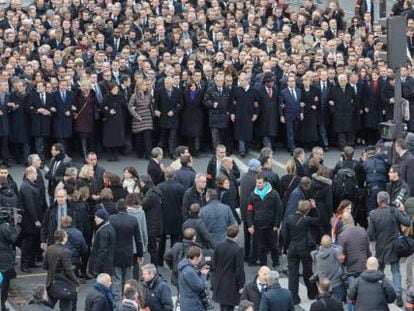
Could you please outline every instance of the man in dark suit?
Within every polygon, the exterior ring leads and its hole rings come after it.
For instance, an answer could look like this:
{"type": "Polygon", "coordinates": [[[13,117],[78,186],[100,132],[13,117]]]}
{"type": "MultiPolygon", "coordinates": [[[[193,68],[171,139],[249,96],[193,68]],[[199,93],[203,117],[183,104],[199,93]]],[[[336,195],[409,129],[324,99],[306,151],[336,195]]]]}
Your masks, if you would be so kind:
{"type": "Polygon", "coordinates": [[[50,110],[53,106],[53,95],[49,93],[46,93],[45,82],[41,81],[36,84],[37,92],[31,96],[31,102],[29,107],[31,115],[31,134],[35,141],[36,151],[39,155],[42,161],[46,160],[45,159],[45,142],[47,138],[50,134],[51,118],[52,111],[50,110]]]}
{"type": "Polygon", "coordinates": [[[255,276],[254,280],[246,284],[245,285],[241,294],[241,301],[246,300],[253,302],[254,306],[255,306],[255,310],[259,310],[262,297],[262,294],[266,291],[267,285],[267,280],[266,276],[270,270],[270,268],[266,266],[262,266],[258,271],[256,276],[255,276]]]}
{"type": "Polygon", "coordinates": [[[239,227],[236,223],[227,227],[227,239],[217,245],[215,249],[212,266],[215,272],[215,276],[213,282],[213,300],[220,304],[220,310],[225,311],[229,311],[234,310],[234,307],[239,304],[241,290],[243,289],[245,282],[245,275],[243,261],[244,257],[243,250],[235,240],[237,238],[239,231],[239,227]]]}
{"type": "Polygon", "coordinates": [[[181,91],[177,88],[173,87],[173,78],[167,77],[164,81],[164,87],[159,90],[156,95],[155,100],[155,116],[159,118],[160,120],[161,135],[160,139],[159,146],[164,146],[168,137],[168,149],[166,148],[164,149],[168,150],[171,157],[173,156],[175,151],[177,138],[177,132],[179,125],[179,113],[182,107],[182,95],[181,91]]]}
{"type": "Polygon", "coordinates": [[[330,115],[328,107],[329,107],[328,100],[329,93],[332,86],[328,79],[328,73],[326,69],[321,69],[319,77],[319,82],[314,83],[314,86],[320,90],[321,98],[321,108],[319,111],[318,122],[320,139],[322,143],[323,148],[327,151],[329,145],[327,131],[329,127],[330,121],[330,115]]]}
{"type": "Polygon", "coordinates": [[[9,107],[7,106],[8,100],[8,81],[1,81],[0,84],[0,153],[0,157],[2,161],[2,164],[8,166],[9,156],[10,158],[9,147],[9,142],[8,144],[10,132],[9,117],[9,107]]]}
{"type": "Polygon", "coordinates": [[[117,29],[114,29],[113,36],[106,41],[107,45],[109,45],[113,47],[113,55],[115,56],[119,53],[120,53],[122,49],[125,45],[125,39],[121,37],[121,31],[119,28],[115,28],[117,29]]]}
{"type": "MultiPolygon", "coordinates": [[[[54,234],[54,238],[56,243],[48,248],[45,257],[45,261],[44,266],[47,271],[46,288],[50,288],[54,279],[56,273],[61,273],[77,287],[81,285],[74,273],[72,266],[71,256],[71,252],[68,248],[64,247],[68,240],[68,234],[63,230],[57,230],[54,234]]],[[[65,311],[72,311],[72,304],[76,304],[77,300],[77,296],[72,300],[60,299],[56,298],[49,294],[49,299],[52,306],[55,306],[59,299],[59,306],[60,310],[65,311]]]]}
{"type": "Polygon", "coordinates": [[[62,144],[67,147],[68,141],[72,136],[72,112],[74,97],[74,93],[68,89],[68,82],[65,80],[60,80],[59,83],[59,89],[53,93],[53,106],[49,110],[53,112],[52,117],[52,137],[58,142],[62,144]]]}
{"type": "Polygon", "coordinates": [[[371,15],[371,21],[374,21],[374,1],[372,0],[357,0],[355,4],[355,16],[359,17],[362,20],[364,18],[364,14],[366,13],[370,13],[371,15]]]}
{"type": "Polygon", "coordinates": [[[301,99],[301,94],[300,89],[296,87],[296,80],[293,75],[289,75],[287,81],[288,87],[282,90],[280,99],[281,103],[281,109],[280,114],[281,122],[285,124],[286,128],[287,142],[289,152],[294,152],[292,151],[296,148],[295,144],[295,140],[299,122],[303,120],[303,110],[300,105],[301,99]]]}
{"type": "Polygon", "coordinates": [[[148,163],[147,172],[147,173],[151,178],[155,186],[164,181],[165,180],[164,171],[164,166],[161,162],[163,158],[163,151],[160,147],[156,147],[152,149],[151,154],[151,158],[148,163]]]}
{"type": "Polygon", "coordinates": [[[59,143],[56,143],[52,145],[51,151],[52,157],[48,166],[48,170],[45,176],[45,178],[49,180],[48,189],[49,195],[52,203],[54,200],[54,192],[57,185],[63,178],[65,171],[71,164],[71,158],[65,154],[65,150],[63,145],[59,143]]]}

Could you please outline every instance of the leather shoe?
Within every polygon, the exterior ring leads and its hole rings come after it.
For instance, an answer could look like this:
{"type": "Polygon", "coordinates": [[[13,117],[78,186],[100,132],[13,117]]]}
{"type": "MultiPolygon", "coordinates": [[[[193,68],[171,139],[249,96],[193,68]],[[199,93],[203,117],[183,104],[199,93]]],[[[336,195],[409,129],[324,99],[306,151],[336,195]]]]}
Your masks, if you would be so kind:
{"type": "Polygon", "coordinates": [[[399,295],[398,297],[397,295],[396,301],[396,305],[401,308],[402,306],[403,308],[404,303],[401,295],[399,295]]]}
{"type": "Polygon", "coordinates": [[[32,270],[30,268],[26,267],[21,267],[21,271],[25,273],[32,273],[32,270]]]}

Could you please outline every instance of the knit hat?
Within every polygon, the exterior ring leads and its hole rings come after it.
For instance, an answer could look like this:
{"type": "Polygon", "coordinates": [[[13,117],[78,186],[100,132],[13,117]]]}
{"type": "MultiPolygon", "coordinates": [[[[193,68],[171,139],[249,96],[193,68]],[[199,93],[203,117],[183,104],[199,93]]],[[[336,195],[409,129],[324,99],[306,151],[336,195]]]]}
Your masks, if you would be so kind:
{"type": "Polygon", "coordinates": [[[261,165],[260,161],[259,161],[256,159],[252,159],[248,162],[248,166],[250,170],[256,171],[258,167],[262,166],[261,165]]]}
{"type": "Polygon", "coordinates": [[[105,210],[107,209],[102,208],[100,209],[95,212],[95,216],[100,218],[104,220],[105,222],[109,217],[109,213],[105,210]]]}

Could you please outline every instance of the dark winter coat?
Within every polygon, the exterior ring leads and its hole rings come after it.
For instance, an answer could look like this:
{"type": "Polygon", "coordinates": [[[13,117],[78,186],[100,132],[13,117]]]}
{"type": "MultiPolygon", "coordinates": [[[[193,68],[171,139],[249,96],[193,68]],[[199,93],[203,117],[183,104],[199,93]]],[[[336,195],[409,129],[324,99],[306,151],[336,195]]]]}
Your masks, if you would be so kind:
{"type": "Polygon", "coordinates": [[[53,311],[53,309],[49,302],[44,300],[31,300],[28,305],[27,305],[21,310],[24,311],[53,311]]]}
{"type": "Polygon", "coordinates": [[[366,98],[364,102],[365,106],[364,109],[369,109],[369,112],[367,114],[364,110],[364,127],[368,129],[379,129],[379,124],[382,120],[381,94],[380,87],[379,83],[377,81],[377,88],[375,91],[373,85],[373,81],[369,81],[366,90],[366,98]]]}
{"type": "Polygon", "coordinates": [[[52,114],[52,129],[51,136],[55,138],[69,138],[72,136],[72,132],[73,120],[71,110],[74,100],[74,93],[70,91],[66,91],[65,103],[62,100],[60,91],[56,91],[52,93],[53,99],[53,106],[57,111],[52,114]],[[69,117],[64,113],[70,112],[69,117]]]}
{"type": "Polygon", "coordinates": [[[254,122],[252,121],[253,115],[258,115],[257,100],[256,90],[251,86],[247,91],[241,87],[238,87],[235,91],[233,99],[233,103],[231,104],[229,109],[230,113],[235,115],[235,119],[233,131],[235,141],[236,140],[240,140],[248,142],[253,138],[253,130],[254,122]]]}
{"type": "Polygon", "coordinates": [[[48,181],[49,179],[48,191],[49,195],[54,196],[55,189],[58,183],[63,180],[63,177],[65,173],[66,169],[72,165],[71,162],[72,159],[65,154],[58,154],[57,156],[52,158],[49,163],[48,165],[49,171],[46,173],[45,177],[48,181]],[[55,163],[59,162],[61,163],[58,163],[56,168],[54,171],[55,163]]]}
{"type": "Polygon", "coordinates": [[[325,226],[329,226],[331,219],[333,215],[333,205],[332,184],[332,180],[324,177],[313,174],[312,176],[312,180],[310,193],[310,197],[314,199],[320,216],[321,225],[325,226]]]}
{"type": "Polygon", "coordinates": [[[98,103],[96,98],[94,92],[91,91],[87,97],[84,97],[83,93],[79,90],[76,95],[73,103],[76,108],[76,113],[78,114],[78,118],[74,122],[74,130],[79,133],[83,133],[92,134],[94,129],[95,114],[97,111],[98,103]]]}
{"type": "Polygon", "coordinates": [[[207,109],[208,107],[209,125],[210,128],[227,128],[229,124],[229,114],[228,110],[230,101],[231,94],[231,90],[227,87],[223,86],[221,94],[218,90],[216,86],[211,86],[213,87],[208,88],[205,94],[204,101],[204,105],[207,109]],[[214,107],[214,103],[219,103],[215,109],[214,107]]]}
{"type": "Polygon", "coordinates": [[[119,147],[124,145],[125,141],[125,132],[124,128],[125,126],[122,112],[123,100],[122,96],[118,94],[115,96],[111,94],[104,95],[103,104],[103,115],[104,113],[102,136],[103,134],[103,140],[102,142],[105,147],[119,147]],[[113,108],[115,110],[115,114],[111,114],[110,112],[113,108]]]}
{"type": "Polygon", "coordinates": [[[183,166],[178,170],[176,172],[175,180],[181,184],[184,188],[186,190],[193,186],[196,173],[194,169],[192,167],[188,166],[183,166]]]}
{"type": "Polygon", "coordinates": [[[112,192],[113,196],[113,202],[117,203],[119,199],[125,199],[129,192],[120,185],[111,185],[110,188],[112,192]]]}
{"type": "Polygon", "coordinates": [[[337,133],[352,132],[355,128],[355,124],[354,119],[356,116],[356,104],[355,93],[348,85],[343,92],[340,86],[336,86],[331,89],[329,96],[329,100],[334,102],[334,106],[329,106],[333,115],[332,122],[334,130],[337,133]]]}
{"type": "Polygon", "coordinates": [[[42,222],[43,215],[42,208],[42,200],[39,188],[35,184],[28,180],[23,180],[18,197],[18,206],[23,214],[21,228],[22,226],[23,233],[30,234],[40,234],[40,229],[35,226],[36,221],[42,222]]]}
{"type": "Polygon", "coordinates": [[[344,311],[342,303],[334,298],[332,298],[330,294],[324,294],[320,296],[319,296],[317,300],[318,301],[313,302],[311,305],[310,311],[344,311]]]}
{"type": "Polygon", "coordinates": [[[68,241],[65,246],[67,248],[71,251],[71,261],[73,265],[80,265],[81,261],[81,257],[86,256],[89,252],[89,250],[84,237],[81,231],[75,227],[71,227],[64,230],[68,233],[68,241]]]}
{"type": "Polygon", "coordinates": [[[289,174],[285,174],[287,175],[282,176],[280,180],[280,194],[279,192],[285,211],[291,192],[296,189],[299,184],[300,180],[300,176],[289,174]]]}
{"type": "Polygon", "coordinates": [[[159,127],[167,129],[177,129],[179,126],[179,113],[182,108],[183,104],[182,93],[177,87],[172,89],[171,97],[169,97],[166,89],[163,87],[157,91],[155,95],[155,109],[161,112],[159,127]],[[173,111],[173,116],[168,116],[169,111],[173,111]]]}
{"type": "Polygon", "coordinates": [[[261,229],[275,228],[279,228],[281,223],[283,208],[281,200],[277,192],[273,190],[269,183],[266,184],[269,185],[269,189],[263,199],[257,194],[257,188],[251,193],[250,198],[249,204],[247,208],[247,222],[249,227],[254,225],[254,228],[261,229]]]}
{"type": "Polygon", "coordinates": [[[0,136],[9,136],[10,134],[10,120],[9,112],[10,114],[10,109],[7,105],[8,101],[9,103],[8,95],[4,95],[4,97],[3,102],[0,102],[0,110],[2,114],[1,116],[0,114],[0,136]]]}
{"type": "Polygon", "coordinates": [[[16,110],[10,110],[9,116],[10,126],[10,142],[15,143],[30,143],[30,120],[29,113],[30,95],[28,94],[21,95],[15,92],[12,92],[9,98],[9,102],[13,102],[18,106],[16,110]]]}
{"type": "Polygon", "coordinates": [[[259,289],[257,285],[257,275],[252,282],[246,283],[241,294],[240,300],[243,301],[243,300],[247,300],[253,303],[255,308],[255,310],[259,310],[262,297],[262,294],[259,289]]]}
{"type": "Polygon", "coordinates": [[[202,302],[200,298],[200,293],[206,289],[206,276],[200,273],[197,267],[196,267],[185,257],[178,265],[178,282],[180,290],[180,310],[185,311],[204,311],[205,309],[202,302]]]}
{"type": "Polygon", "coordinates": [[[294,215],[296,212],[298,207],[299,201],[308,199],[309,198],[309,194],[305,193],[301,188],[299,184],[290,194],[288,199],[284,217],[285,219],[290,215],[294,215]]]}
{"type": "Polygon", "coordinates": [[[342,252],[345,257],[344,261],[344,265],[349,273],[359,273],[363,271],[366,267],[366,260],[371,256],[371,252],[369,246],[369,239],[368,235],[366,231],[363,227],[351,225],[346,227],[339,236],[338,241],[338,245],[342,247],[342,252]]]}
{"type": "Polygon", "coordinates": [[[128,104],[128,109],[132,117],[132,133],[139,133],[146,130],[153,130],[153,118],[151,108],[151,97],[150,93],[143,95],[137,93],[134,93],[131,98],[128,104]]]}
{"type": "Polygon", "coordinates": [[[339,260],[339,258],[342,253],[342,248],[336,245],[332,245],[330,248],[320,246],[318,250],[313,251],[311,254],[313,262],[313,273],[319,277],[319,279],[326,278],[330,281],[332,288],[335,288],[342,285],[342,281],[341,278],[344,273],[344,271],[339,260]]]}
{"type": "Polygon", "coordinates": [[[154,160],[155,159],[150,159],[148,163],[147,172],[150,176],[154,185],[157,185],[165,180],[164,173],[161,169],[160,166],[161,165],[154,160]]]}
{"type": "Polygon", "coordinates": [[[196,94],[194,98],[191,98],[190,91],[187,90],[183,95],[183,108],[181,112],[181,125],[180,127],[182,135],[188,137],[201,137],[203,130],[204,114],[202,102],[204,95],[202,91],[198,89],[196,94]]]}
{"type": "Polygon", "coordinates": [[[206,192],[205,190],[201,193],[197,191],[197,189],[195,185],[193,185],[193,186],[185,191],[183,198],[182,211],[184,218],[188,217],[190,211],[190,207],[193,203],[197,203],[202,207],[206,205],[206,192]]]}
{"type": "Polygon", "coordinates": [[[392,303],[396,298],[396,294],[392,285],[387,281],[383,272],[372,270],[366,270],[352,283],[348,291],[348,299],[355,303],[355,310],[374,311],[389,311],[388,303],[392,303]]]}
{"type": "Polygon", "coordinates": [[[153,186],[149,187],[145,185],[145,189],[141,189],[143,193],[144,197],[143,196],[142,206],[145,213],[147,224],[148,237],[161,235],[163,231],[162,202],[162,198],[161,191],[157,188],[153,186]]]}
{"type": "Polygon", "coordinates": [[[173,305],[170,287],[169,286],[166,280],[159,275],[157,275],[152,281],[148,282],[143,282],[143,292],[144,296],[145,306],[150,308],[150,310],[159,311],[169,311],[173,310],[173,305]]]}
{"type": "Polygon", "coordinates": [[[262,167],[261,172],[266,178],[267,180],[271,185],[274,190],[278,192],[279,196],[281,196],[280,189],[280,180],[279,175],[270,168],[266,168],[262,167]]]}
{"type": "Polygon", "coordinates": [[[134,252],[133,243],[136,247],[136,253],[137,257],[143,257],[143,251],[140,230],[137,220],[134,216],[128,215],[126,211],[120,211],[118,214],[109,216],[109,220],[115,232],[115,243],[116,247],[114,251],[114,266],[117,267],[126,268],[132,266],[134,257],[134,252]]]}
{"type": "Polygon", "coordinates": [[[240,302],[240,289],[242,289],[245,283],[244,261],[244,254],[243,249],[238,245],[236,241],[228,239],[218,244],[215,249],[213,260],[214,277],[213,282],[213,300],[220,304],[235,306],[240,302]]]}
{"type": "Polygon", "coordinates": [[[37,112],[38,109],[43,108],[50,112],[50,109],[53,105],[53,96],[49,93],[45,93],[46,101],[44,105],[39,93],[35,92],[32,92],[30,98],[31,101],[29,105],[29,109],[31,116],[31,136],[36,137],[46,137],[50,135],[52,113],[49,115],[45,116],[37,112]]]}
{"type": "Polygon", "coordinates": [[[180,235],[182,232],[181,228],[183,222],[182,205],[184,193],[184,187],[178,182],[174,180],[167,180],[157,186],[161,193],[162,208],[163,222],[163,234],[170,235],[180,235]]]}
{"type": "Polygon", "coordinates": [[[262,85],[257,88],[257,98],[259,106],[259,115],[255,125],[255,132],[258,136],[263,137],[263,136],[276,137],[278,132],[279,116],[279,91],[277,85],[273,86],[272,91],[272,97],[269,97],[266,86],[262,85]]]}
{"type": "Polygon", "coordinates": [[[305,106],[303,109],[304,119],[300,122],[298,132],[298,141],[307,144],[313,143],[318,141],[318,117],[320,106],[320,92],[317,88],[311,87],[309,91],[307,91],[303,88],[301,91],[301,99],[305,106]],[[313,110],[312,106],[317,107],[313,110]]]}
{"type": "Polygon", "coordinates": [[[85,304],[85,311],[113,311],[113,307],[105,295],[105,293],[101,292],[98,288],[94,287],[93,287],[86,297],[85,304]]]}
{"type": "Polygon", "coordinates": [[[280,284],[275,284],[268,287],[265,293],[263,294],[260,306],[260,311],[294,311],[295,309],[291,295],[289,290],[281,287],[280,284]]]}
{"type": "Polygon", "coordinates": [[[399,233],[399,225],[410,226],[411,222],[409,216],[405,213],[401,212],[393,207],[379,207],[369,213],[369,222],[368,233],[371,240],[376,242],[376,256],[380,264],[390,264],[398,261],[399,259],[395,252],[394,246],[394,242],[399,233]]]}
{"type": "Polygon", "coordinates": [[[202,248],[214,248],[216,244],[214,240],[212,240],[205,224],[202,219],[199,218],[199,216],[189,215],[189,218],[183,223],[182,228],[182,233],[186,228],[191,228],[195,229],[196,233],[196,243],[202,246],[202,248]]]}
{"type": "Polygon", "coordinates": [[[413,175],[414,169],[414,156],[407,150],[401,157],[397,157],[396,164],[400,165],[400,178],[405,181],[408,185],[410,190],[410,194],[414,196],[414,173],[413,175]]]}
{"type": "MultiPolygon", "coordinates": [[[[57,217],[58,213],[58,205],[56,200],[47,210],[43,217],[41,231],[41,242],[50,245],[55,243],[54,238],[54,233],[58,227],[58,221],[57,217]]],[[[72,224],[77,227],[79,220],[75,206],[69,201],[66,202],[67,212],[67,216],[70,216],[72,219],[72,224]]]]}
{"type": "Polygon", "coordinates": [[[250,195],[256,186],[256,178],[257,174],[255,171],[249,170],[241,177],[240,182],[240,205],[241,217],[243,221],[243,222],[247,222],[247,207],[249,203],[250,195]]]}
{"type": "Polygon", "coordinates": [[[89,263],[89,271],[94,274],[106,273],[111,274],[113,270],[114,264],[114,255],[116,239],[116,234],[114,229],[109,221],[103,223],[96,229],[94,241],[92,246],[90,258],[89,263]]]}

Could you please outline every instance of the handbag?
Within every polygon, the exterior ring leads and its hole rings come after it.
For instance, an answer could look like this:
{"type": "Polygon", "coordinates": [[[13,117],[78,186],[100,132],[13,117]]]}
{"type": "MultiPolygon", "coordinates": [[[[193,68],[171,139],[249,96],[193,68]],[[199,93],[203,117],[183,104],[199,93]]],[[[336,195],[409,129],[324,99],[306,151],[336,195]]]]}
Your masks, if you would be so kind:
{"type": "MultiPolygon", "coordinates": [[[[69,279],[62,273],[60,272],[58,273],[55,271],[53,279],[51,284],[49,288],[48,289],[48,294],[51,295],[54,299],[70,300],[74,299],[76,296],[77,291],[76,284],[69,279]]],[[[61,255],[63,251],[63,248],[59,256],[59,262],[61,259],[61,255]]]]}
{"type": "Polygon", "coordinates": [[[79,116],[84,109],[87,105],[89,102],[90,97],[88,95],[88,97],[85,103],[81,108],[79,111],[80,112],[73,112],[73,119],[76,120],[80,117],[79,116]]]}

